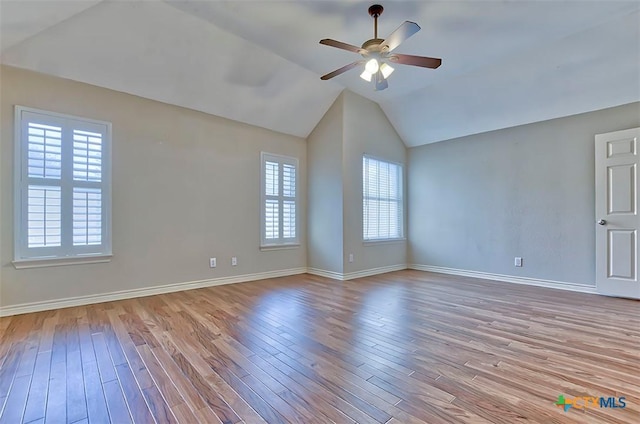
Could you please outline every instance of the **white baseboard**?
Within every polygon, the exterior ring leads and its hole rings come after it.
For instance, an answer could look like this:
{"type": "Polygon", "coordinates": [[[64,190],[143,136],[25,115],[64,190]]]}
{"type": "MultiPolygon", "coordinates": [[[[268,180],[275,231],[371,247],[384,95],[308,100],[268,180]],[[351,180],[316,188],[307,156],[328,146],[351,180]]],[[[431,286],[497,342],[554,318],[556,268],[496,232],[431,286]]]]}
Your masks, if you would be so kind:
{"type": "Polygon", "coordinates": [[[597,294],[595,286],[583,285],[572,283],[513,276],[417,264],[399,264],[390,266],[376,268],[348,273],[340,273],[313,268],[297,268],[226,277],[156,286],[152,287],[99,294],[36,302],[0,307],[0,317],[78,306],[154,295],[221,285],[253,281],[307,273],[342,281],[407,269],[417,270],[506,282],[587,293],[597,294]]]}
{"type": "Polygon", "coordinates": [[[408,267],[409,269],[461,276],[519,284],[549,288],[572,291],[593,294],[597,294],[596,287],[594,286],[565,282],[532,278],[489,273],[477,271],[464,270],[444,267],[415,264],[410,264],[408,267]]]}
{"type": "Polygon", "coordinates": [[[407,264],[397,264],[399,265],[394,265],[370,269],[343,274],[343,280],[348,280],[381,274],[391,272],[403,270],[407,269],[407,264]]]}
{"type": "Polygon", "coordinates": [[[38,302],[26,303],[4,307],[0,307],[0,317],[35,312],[113,301],[181,291],[214,286],[287,276],[306,273],[307,269],[303,267],[299,268],[240,275],[164,285],[145,288],[119,291],[94,295],[82,296],[38,302]]]}
{"type": "Polygon", "coordinates": [[[343,281],[343,274],[341,273],[314,268],[307,268],[307,273],[310,274],[319,276],[332,279],[343,281]]]}
{"type": "Polygon", "coordinates": [[[340,273],[314,268],[308,268],[307,273],[337,280],[343,281],[375,275],[396,271],[407,269],[407,264],[397,264],[399,265],[394,265],[370,269],[348,273],[340,273]]]}

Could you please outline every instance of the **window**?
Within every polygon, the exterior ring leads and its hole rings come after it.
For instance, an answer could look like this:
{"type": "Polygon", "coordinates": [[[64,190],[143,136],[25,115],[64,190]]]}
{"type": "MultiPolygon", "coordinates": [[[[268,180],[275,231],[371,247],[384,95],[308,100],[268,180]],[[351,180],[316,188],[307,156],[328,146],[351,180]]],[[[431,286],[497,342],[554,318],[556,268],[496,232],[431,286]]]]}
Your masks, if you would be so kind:
{"type": "Polygon", "coordinates": [[[375,241],[399,239],[404,238],[403,225],[403,174],[402,165],[375,159],[365,155],[363,159],[363,240],[368,241],[375,241]]]}
{"type": "Polygon", "coordinates": [[[297,178],[298,160],[294,158],[262,153],[261,158],[262,167],[261,174],[261,246],[266,247],[284,245],[295,245],[299,243],[297,219],[297,178]]]}
{"type": "Polygon", "coordinates": [[[16,106],[15,199],[15,267],[74,263],[86,259],[93,259],[111,254],[110,218],[110,149],[111,124],[107,123],[16,106]]]}

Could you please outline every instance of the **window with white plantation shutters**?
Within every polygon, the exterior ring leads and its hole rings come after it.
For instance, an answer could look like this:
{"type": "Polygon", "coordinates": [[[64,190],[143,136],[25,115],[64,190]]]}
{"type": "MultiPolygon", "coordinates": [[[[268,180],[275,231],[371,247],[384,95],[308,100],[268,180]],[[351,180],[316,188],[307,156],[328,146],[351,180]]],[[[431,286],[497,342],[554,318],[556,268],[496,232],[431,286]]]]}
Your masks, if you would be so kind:
{"type": "Polygon", "coordinates": [[[270,154],[262,152],[261,157],[262,166],[261,179],[261,246],[265,247],[283,245],[294,245],[299,243],[297,225],[297,178],[298,160],[294,158],[270,154]]]}
{"type": "Polygon", "coordinates": [[[401,165],[372,158],[365,155],[363,159],[363,240],[368,241],[375,241],[399,239],[404,238],[403,217],[403,171],[401,165]]]}
{"type": "Polygon", "coordinates": [[[64,259],[92,258],[111,254],[110,231],[110,146],[111,124],[103,122],[16,106],[16,115],[15,262],[16,266],[23,262],[44,261],[64,259]]]}

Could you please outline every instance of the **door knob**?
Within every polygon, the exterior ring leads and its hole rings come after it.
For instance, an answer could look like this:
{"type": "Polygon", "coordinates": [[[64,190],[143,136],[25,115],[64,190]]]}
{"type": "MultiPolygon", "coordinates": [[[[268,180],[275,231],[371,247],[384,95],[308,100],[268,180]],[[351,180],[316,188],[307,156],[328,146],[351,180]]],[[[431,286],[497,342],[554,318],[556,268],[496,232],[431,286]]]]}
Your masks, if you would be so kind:
{"type": "Polygon", "coordinates": [[[600,219],[596,222],[600,225],[606,225],[607,221],[606,223],[606,220],[602,219],[600,219]]]}

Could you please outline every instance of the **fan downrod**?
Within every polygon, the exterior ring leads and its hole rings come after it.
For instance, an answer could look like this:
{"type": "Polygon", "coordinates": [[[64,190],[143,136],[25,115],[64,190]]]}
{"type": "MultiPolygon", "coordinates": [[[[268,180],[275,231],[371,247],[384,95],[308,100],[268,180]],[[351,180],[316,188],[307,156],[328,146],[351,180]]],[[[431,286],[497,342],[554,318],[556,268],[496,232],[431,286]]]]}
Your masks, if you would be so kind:
{"type": "Polygon", "coordinates": [[[368,10],[369,14],[374,18],[374,39],[378,38],[377,32],[378,34],[378,21],[377,23],[378,18],[382,13],[384,9],[382,5],[377,4],[373,4],[375,5],[370,6],[368,10]]]}

